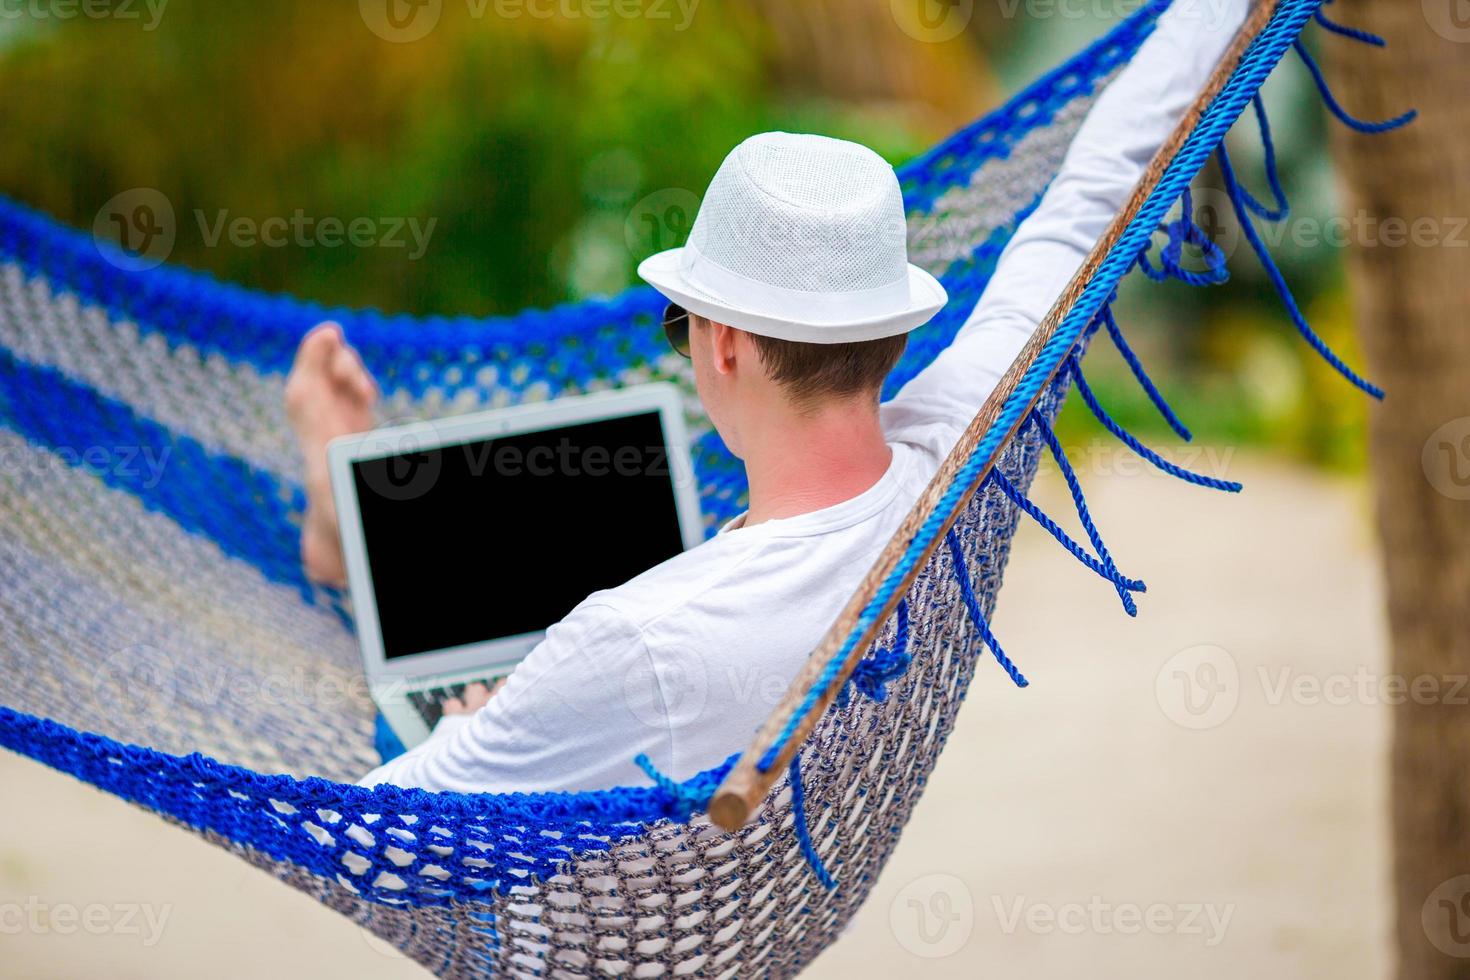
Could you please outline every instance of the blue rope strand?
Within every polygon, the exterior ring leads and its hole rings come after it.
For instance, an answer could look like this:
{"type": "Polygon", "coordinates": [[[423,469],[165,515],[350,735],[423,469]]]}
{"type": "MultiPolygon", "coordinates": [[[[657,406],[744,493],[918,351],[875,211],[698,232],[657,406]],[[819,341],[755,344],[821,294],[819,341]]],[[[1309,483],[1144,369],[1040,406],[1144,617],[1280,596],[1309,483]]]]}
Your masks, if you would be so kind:
{"type": "Polygon", "coordinates": [[[1163,226],[1169,240],[1159,252],[1159,267],[1155,268],[1149,259],[1147,248],[1139,252],[1137,263],[1145,276],[1159,283],[1174,278],[1193,286],[1204,286],[1222,283],[1228,279],[1227,258],[1219,247],[1195,221],[1191,189],[1186,188],[1181,196],[1179,217],[1163,226]],[[1185,245],[1192,245],[1199,249],[1207,268],[1201,271],[1190,270],[1183,265],[1183,250],[1185,245]]]}
{"type": "Polygon", "coordinates": [[[997,468],[991,471],[991,478],[998,488],[1024,512],[1046,530],[1068,551],[1082,563],[1105,580],[1132,591],[1145,592],[1147,587],[1142,581],[1112,574],[1036,505],[1017,489],[997,468]]]}
{"type": "Polygon", "coordinates": [[[969,615],[982,640],[991,651],[995,659],[1018,687],[1027,687],[1029,682],[1004,652],[990,629],[973,590],[964,553],[955,530],[952,526],[945,536],[952,559],[955,577],[961,589],[962,597],[969,615]]]}
{"type": "Polygon", "coordinates": [[[811,839],[804,809],[804,794],[800,766],[800,752],[792,758],[789,768],[789,778],[792,797],[791,802],[794,821],[794,830],[801,853],[815,876],[825,889],[832,890],[836,887],[836,881],[827,870],[811,839]]]}
{"type": "Polygon", "coordinates": [[[1192,433],[1177,415],[1157,388],[1143,366],[1141,361],[1126,340],[1113,314],[1110,304],[1103,307],[1100,315],[1114,345],[1144,391],[1171,429],[1184,441],[1192,441],[1192,433]]]}
{"type": "Polygon", "coordinates": [[[840,690],[837,699],[838,706],[844,709],[848,706],[851,688],[855,688],[874,702],[883,703],[887,697],[887,684],[902,677],[908,668],[912,659],[907,650],[909,639],[909,615],[908,602],[906,598],[901,600],[896,611],[897,622],[895,643],[891,649],[879,648],[856,665],[852,674],[840,690]]]}
{"type": "Polygon", "coordinates": [[[1221,283],[1228,279],[1227,259],[1222,250],[1195,221],[1192,194],[1192,190],[1186,187],[1181,196],[1181,214],[1174,226],[1170,241],[1161,254],[1161,260],[1173,276],[1190,285],[1203,286],[1221,283]],[[1205,271],[1187,270],[1183,265],[1183,248],[1187,243],[1201,250],[1201,257],[1207,267],[1205,271]]]}
{"type": "Polygon", "coordinates": [[[683,821],[687,822],[694,812],[706,803],[705,795],[693,791],[659,771],[646,754],[639,754],[633,761],[644,772],[667,797],[683,821]]]}
{"type": "Polygon", "coordinates": [[[1386,40],[1378,35],[1359,29],[1340,24],[1329,19],[1319,8],[1314,15],[1315,21],[1325,29],[1332,32],[1375,47],[1386,47],[1386,40]]]}
{"type": "Polygon", "coordinates": [[[1243,233],[1275,289],[1295,327],[1306,342],[1330,365],[1351,383],[1373,397],[1381,400],[1384,396],[1383,390],[1360,376],[1345,364],[1341,359],[1309,325],[1299,308],[1284,277],[1275,263],[1251,220],[1226,147],[1221,142],[1216,151],[1226,191],[1232,202],[1243,233]]]}
{"type": "Polygon", "coordinates": [[[1360,120],[1350,115],[1335,98],[1320,68],[1307,50],[1302,40],[1295,40],[1292,46],[1312,76],[1329,111],[1343,123],[1355,131],[1373,134],[1385,132],[1402,127],[1417,117],[1417,110],[1412,109],[1394,118],[1376,122],[1360,120]]]}
{"type": "Polygon", "coordinates": [[[1036,427],[1063,476],[1073,500],[1079,519],[1091,542],[1098,557],[1116,590],[1128,615],[1137,616],[1137,608],[1131,594],[1120,583],[1123,578],[1111,556],[1092,518],[1079,481],[1061,445],[1054,432],[1042,416],[1033,409],[1028,419],[1028,424],[1036,427]]]}
{"type": "Polygon", "coordinates": [[[1240,492],[1242,484],[1206,476],[1180,467],[1163,458],[1143,444],[1119,425],[1105,410],[1086,381],[1078,361],[1074,358],[1068,361],[1068,365],[1079,393],[1090,410],[1105,428],[1133,451],[1162,471],[1189,483],[1227,492],[1240,492]]]}
{"type": "Polygon", "coordinates": [[[1289,214],[1289,204],[1280,180],[1275,149],[1268,118],[1262,98],[1257,94],[1252,101],[1262,143],[1264,156],[1264,168],[1270,190],[1274,199],[1275,208],[1268,208],[1242,186],[1243,197],[1247,207],[1265,221],[1279,222],[1289,214]]]}

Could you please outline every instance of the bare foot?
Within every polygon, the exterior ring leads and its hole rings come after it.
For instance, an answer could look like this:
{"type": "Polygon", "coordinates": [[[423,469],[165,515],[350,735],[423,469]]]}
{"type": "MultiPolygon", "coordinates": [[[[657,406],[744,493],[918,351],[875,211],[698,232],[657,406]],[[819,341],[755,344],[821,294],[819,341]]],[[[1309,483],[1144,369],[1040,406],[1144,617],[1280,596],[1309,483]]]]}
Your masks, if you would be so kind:
{"type": "Polygon", "coordinates": [[[309,578],[329,585],[344,586],[346,577],[327,465],[326,444],[336,437],[370,430],[374,425],[373,410],[379,396],[377,386],[354,349],[347,345],[338,324],[327,321],[313,328],[302,340],[284,389],[287,415],[300,445],[305,463],[305,486],[308,500],[301,541],[302,562],[309,578]]]}

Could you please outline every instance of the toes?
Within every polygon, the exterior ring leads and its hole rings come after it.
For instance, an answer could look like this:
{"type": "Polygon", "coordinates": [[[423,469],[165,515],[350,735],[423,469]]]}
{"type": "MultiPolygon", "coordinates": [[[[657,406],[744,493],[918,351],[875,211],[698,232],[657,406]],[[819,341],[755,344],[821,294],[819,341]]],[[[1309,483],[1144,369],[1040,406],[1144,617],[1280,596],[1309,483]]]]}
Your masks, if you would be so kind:
{"type": "Polygon", "coordinates": [[[308,521],[308,525],[303,531],[301,542],[301,557],[307,576],[311,581],[330,586],[341,588],[346,586],[346,571],[339,542],[308,521]]]}
{"type": "Polygon", "coordinates": [[[335,353],[342,345],[340,329],[335,323],[321,323],[306,334],[299,346],[291,369],[285,383],[285,396],[288,413],[297,414],[305,408],[313,390],[319,386],[320,380],[326,376],[335,353]]]}
{"type": "Polygon", "coordinates": [[[328,320],[312,328],[303,338],[298,348],[292,370],[327,370],[335,353],[344,346],[340,326],[334,322],[328,320]]]}
{"type": "Polygon", "coordinates": [[[376,399],[377,388],[375,383],[356,350],[349,345],[343,344],[334,351],[330,364],[330,369],[333,380],[360,400],[369,403],[376,399]]]}

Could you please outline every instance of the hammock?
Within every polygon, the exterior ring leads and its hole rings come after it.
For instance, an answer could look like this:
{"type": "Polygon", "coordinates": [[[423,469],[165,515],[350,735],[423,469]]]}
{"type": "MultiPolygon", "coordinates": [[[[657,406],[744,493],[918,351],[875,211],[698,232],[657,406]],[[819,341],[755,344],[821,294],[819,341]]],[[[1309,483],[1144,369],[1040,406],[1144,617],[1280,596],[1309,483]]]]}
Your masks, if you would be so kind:
{"type": "MultiPolygon", "coordinates": [[[[1113,434],[1168,472],[1224,491],[1239,487],[1175,468],[1116,425],[1086,383],[1078,360],[1095,333],[1106,332],[1171,425],[1188,437],[1129,348],[1108,304],[1128,270],[1205,285],[1223,278],[1223,259],[1193,222],[1188,183],[1214,152],[1243,228],[1302,335],[1352,381],[1369,390],[1307,327],[1251,222],[1285,215],[1258,88],[1312,20],[1363,42],[1377,39],[1324,20],[1317,0],[1268,0],[1257,7],[1189,116],[970,429],[754,745],[715,769],[678,784],[644,764],[648,784],[580,794],[459,795],[350,784],[379,761],[375,723],[342,595],[306,582],[296,552],[304,494],[282,407],[283,378],[301,333],[323,318],[339,319],[387,393],[387,415],[425,417],[662,379],[690,386],[685,361],[665,353],[657,318],[663,301],[649,290],[501,319],[412,318],[330,308],[249,291],[180,269],[139,270],[103,245],[0,198],[0,633],[4,672],[0,742],[187,828],[331,906],[440,975],[793,976],[834,940],[868,894],[925,784],[973,675],[993,658],[1017,685],[1026,682],[988,627],[1013,533],[1022,514],[1038,521],[1133,610],[1143,584],[1120,572],[1090,517],[1050,422],[1072,386],[1113,434]],[[1266,138],[1269,207],[1239,185],[1222,140],[1249,103],[1266,138]],[[1075,497],[1084,546],[1024,496],[1042,455],[1054,458],[1075,497]],[[1162,225],[1166,243],[1150,258],[1150,240],[1162,225]]],[[[888,390],[896,389],[947,344],[984,288],[1001,250],[1047,186],[1093,97],[1147,36],[1166,2],[1155,0],[1005,105],[902,169],[914,260],[939,276],[955,301],[916,335],[888,390]]],[[[742,471],[692,407],[702,499],[711,529],[743,507],[742,471]]],[[[514,554],[480,562],[514,575],[514,554]]]]}

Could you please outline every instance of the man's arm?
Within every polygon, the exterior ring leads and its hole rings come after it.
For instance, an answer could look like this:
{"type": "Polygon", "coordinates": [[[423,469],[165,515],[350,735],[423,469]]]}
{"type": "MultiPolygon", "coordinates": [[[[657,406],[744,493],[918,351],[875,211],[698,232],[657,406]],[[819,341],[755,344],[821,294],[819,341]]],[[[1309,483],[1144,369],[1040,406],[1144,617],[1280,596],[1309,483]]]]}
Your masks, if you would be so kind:
{"type": "Polygon", "coordinates": [[[657,670],[635,625],[608,607],[584,603],[553,627],[484,707],[470,715],[445,716],[427,741],[363,777],[361,785],[390,784],[436,791],[477,792],[573,791],[647,782],[632,760],[644,753],[664,772],[673,771],[672,742],[657,670]]]}
{"type": "Polygon", "coordinates": [[[909,436],[945,453],[974,416],[1132,192],[1151,159],[1197,97],[1244,20],[1249,0],[1175,0],[1130,63],[1096,100],[1073,141],[1058,172],[1033,214],[1020,226],[1002,254],[988,288],[952,344],[884,406],[884,424],[891,437],[909,436]]]}

